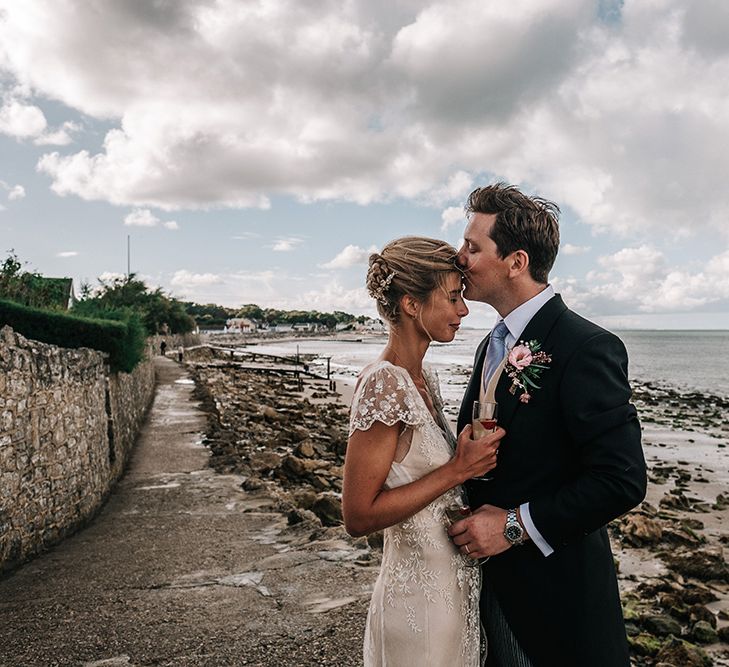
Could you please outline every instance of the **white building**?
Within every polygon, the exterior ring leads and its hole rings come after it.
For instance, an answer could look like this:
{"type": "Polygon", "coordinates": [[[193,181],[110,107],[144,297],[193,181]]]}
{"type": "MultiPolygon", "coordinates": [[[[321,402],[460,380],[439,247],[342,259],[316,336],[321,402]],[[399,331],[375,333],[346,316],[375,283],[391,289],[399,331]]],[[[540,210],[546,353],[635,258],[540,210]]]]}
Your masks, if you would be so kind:
{"type": "Polygon", "coordinates": [[[293,330],[299,332],[315,332],[325,330],[328,328],[325,325],[312,322],[306,322],[304,323],[297,323],[293,325],[293,330]]]}
{"type": "Polygon", "coordinates": [[[257,324],[248,318],[231,318],[226,321],[226,329],[231,332],[249,333],[257,330],[257,324]]]}
{"type": "Polygon", "coordinates": [[[367,318],[363,324],[357,324],[357,331],[378,332],[384,332],[387,330],[385,326],[381,320],[377,319],[367,318]]]}

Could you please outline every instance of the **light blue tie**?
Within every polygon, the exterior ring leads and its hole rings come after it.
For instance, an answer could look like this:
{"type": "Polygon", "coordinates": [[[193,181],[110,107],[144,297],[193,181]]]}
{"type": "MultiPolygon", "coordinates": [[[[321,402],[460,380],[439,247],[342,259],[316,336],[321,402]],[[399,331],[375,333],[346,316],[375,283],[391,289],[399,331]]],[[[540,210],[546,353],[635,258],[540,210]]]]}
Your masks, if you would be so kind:
{"type": "Polygon", "coordinates": [[[484,391],[486,389],[490,380],[496,369],[503,359],[506,354],[506,338],[509,333],[509,331],[503,320],[500,320],[491,332],[486,354],[486,357],[484,365],[483,380],[484,391]]]}

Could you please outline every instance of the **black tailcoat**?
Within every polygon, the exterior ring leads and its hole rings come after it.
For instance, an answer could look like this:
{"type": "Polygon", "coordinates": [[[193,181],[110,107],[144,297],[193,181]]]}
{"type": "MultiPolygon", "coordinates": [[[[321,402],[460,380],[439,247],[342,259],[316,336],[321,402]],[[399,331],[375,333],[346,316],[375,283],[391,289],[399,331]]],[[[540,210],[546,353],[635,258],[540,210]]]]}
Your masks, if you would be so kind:
{"type": "MultiPolygon", "coordinates": [[[[496,389],[500,423],[505,429],[493,480],[468,482],[469,499],[474,508],[487,503],[507,510],[529,501],[530,514],[536,527],[555,552],[546,558],[532,541],[491,558],[482,568],[494,590],[510,627],[536,667],[613,667],[630,665],[614,564],[605,525],[641,502],[646,492],[646,471],[637,412],[630,402],[627,353],[619,338],[569,310],[557,294],[538,311],[521,335],[521,341],[537,340],[552,358],[550,368],[543,373],[526,405],[509,392],[510,380],[503,372],[496,389]]],[[[477,349],[473,372],[458,418],[458,432],[470,421],[471,405],[477,399],[488,336],[477,349]]]]}

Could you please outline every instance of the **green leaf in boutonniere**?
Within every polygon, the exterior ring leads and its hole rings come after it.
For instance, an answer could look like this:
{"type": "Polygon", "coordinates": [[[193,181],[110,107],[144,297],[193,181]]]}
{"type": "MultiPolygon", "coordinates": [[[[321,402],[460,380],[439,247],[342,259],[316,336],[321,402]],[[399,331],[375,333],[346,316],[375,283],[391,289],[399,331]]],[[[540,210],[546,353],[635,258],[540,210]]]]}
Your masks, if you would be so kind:
{"type": "Polygon", "coordinates": [[[507,375],[511,380],[510,393],[514,395],[520,390],[519,400],[524,403],[528,403],[531,398],[530,389],[538,389],[542,388],[536,382],[544,371],[549,369],[552,360],[550,355],[541,351],[541,345],[536,339],[527,342],[521,341],[510,350],[505,368],[507,375]]]}

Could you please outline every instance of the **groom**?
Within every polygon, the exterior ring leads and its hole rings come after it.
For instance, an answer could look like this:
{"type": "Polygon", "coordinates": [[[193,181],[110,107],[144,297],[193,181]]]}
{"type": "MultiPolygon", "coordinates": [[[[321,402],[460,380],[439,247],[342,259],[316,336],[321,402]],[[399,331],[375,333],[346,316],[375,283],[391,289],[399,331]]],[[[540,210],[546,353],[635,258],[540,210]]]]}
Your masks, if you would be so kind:
{"type": "Polygon", "coordinates": [[[622,342],[614,335],[570,311],[548,283],[548,275],[557,254],[559,239],[557,216],[560,210],[551,202],[525,195],[514,187],[498,184],[474,190],[467,203],[468,223],[458,261],[466,276],[465,298],[490,304],[499,314],[498,322],[477,350],[473,372],[458,418],[458,432],[471,420],[471,405],[494,387],[500,425],[505,428],[492,481],[469,481],[468,493],[474,513],[449,529],[454,542],[470,558],[491,557],[483,566],[482,619],[488,635],[489,666],[628,667],[629,657],[615,570],[605,525],[641,502],[646,492],[646,470],[641,445],[641,433],[627,378],[628,359],[622,342]],[[539,387],[513,385],[513,367],[503,367],[510,348],[522,342],[535,341],[550,358],[535,383],[539,387]]]}

